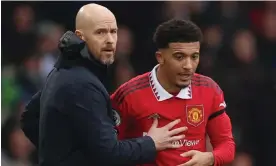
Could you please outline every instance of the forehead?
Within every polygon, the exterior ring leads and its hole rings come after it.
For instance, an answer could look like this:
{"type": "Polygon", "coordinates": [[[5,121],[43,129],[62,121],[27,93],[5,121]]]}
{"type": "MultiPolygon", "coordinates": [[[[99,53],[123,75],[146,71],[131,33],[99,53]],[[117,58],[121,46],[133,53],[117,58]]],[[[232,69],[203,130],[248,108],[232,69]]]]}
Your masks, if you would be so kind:
{"type": "Polygon", "coordinates": [[[115,18],[107,18],[109,17],[105,18],[98,19],[93,22],[94,24],[94,28],[96,29],[105,28],[109,28],[107,29],[113,28],[111,29],[116,28],[117,30],[117,23],[115,18]]]}
{"type": "Polygon", "coordinates": [[[169,48],[174,51],[184,51],[182,52],[189,51],[199,51],[200,47],[200,42],[196,42],[186,43],[176,42],[178,43],[169,43],[169,48]]]}

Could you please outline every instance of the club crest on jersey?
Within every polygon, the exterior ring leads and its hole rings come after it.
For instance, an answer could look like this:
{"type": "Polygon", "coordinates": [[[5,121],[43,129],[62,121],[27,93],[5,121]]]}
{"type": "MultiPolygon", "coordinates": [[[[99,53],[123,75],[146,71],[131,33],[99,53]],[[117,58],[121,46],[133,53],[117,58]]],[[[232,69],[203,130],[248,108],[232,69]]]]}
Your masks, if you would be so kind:
{"type": "Polygon", "coordinates": [[[200,125],[204,120],[204,110],[203,105],[188,105],[187,104],[186,109],[187,122],[192,125],[196,127],[200,125]]]}

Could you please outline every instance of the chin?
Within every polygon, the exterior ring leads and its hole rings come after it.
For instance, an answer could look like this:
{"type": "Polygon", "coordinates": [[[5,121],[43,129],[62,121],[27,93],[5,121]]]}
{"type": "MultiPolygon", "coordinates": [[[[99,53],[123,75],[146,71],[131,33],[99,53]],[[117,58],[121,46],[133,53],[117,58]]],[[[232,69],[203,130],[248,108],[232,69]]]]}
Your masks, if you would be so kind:
{"type": "Polygon", "coordinates": [[[110,65],[114,63],[114,58],[113,57],[108,59],[102,60],[102,63],[106,65],[110,65]]]}
{"type": "Polygon", "coordinates": [[[188,81],[180,81],[175,85],[180,88],[181,88],[181,89],[186,87],[190,85],[191,80],[186,80],[188,81]]]}

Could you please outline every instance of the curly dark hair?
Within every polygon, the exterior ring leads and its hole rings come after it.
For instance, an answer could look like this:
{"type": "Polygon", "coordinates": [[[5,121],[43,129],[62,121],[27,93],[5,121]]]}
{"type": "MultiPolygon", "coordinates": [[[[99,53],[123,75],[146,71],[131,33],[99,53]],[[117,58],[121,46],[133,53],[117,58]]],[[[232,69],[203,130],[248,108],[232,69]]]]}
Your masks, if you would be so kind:
{"type": "Polygon", "coordinates": [[[202,32],[201,31],[199,27],[192,22],[188,20],[175,19],[171,19],[171,20],[165,22],[159,25],[156,30],[154,34],[153,40],[158,48],[168,48],[169,43],[176,42],[182,42],[186,43],[195,42],[202,42],[203,38],[202,32]]]}

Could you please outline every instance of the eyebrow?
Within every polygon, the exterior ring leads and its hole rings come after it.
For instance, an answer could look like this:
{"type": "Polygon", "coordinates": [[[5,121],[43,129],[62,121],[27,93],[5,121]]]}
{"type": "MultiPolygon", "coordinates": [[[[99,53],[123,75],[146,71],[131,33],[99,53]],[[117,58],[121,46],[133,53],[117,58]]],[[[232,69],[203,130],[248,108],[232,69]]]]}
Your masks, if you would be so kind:
{"type": "Polygon", "coordinates": [[[192,54],[199,54],[201,52],[197,51],[192,54]]]}
{"type": "Polygon", "coordinates": [[[173,54],[186,54],[180,51],[174,51],[173,54]]]}
{"type": "MultiPolygon", "coordinates": [[[[179,54],[186,55],[184,52],[176,51],[172,53],[172,55],[179,54]]],[[[190,55],[199,54],[201,53],[198,51],[195,52],[190,55]]]]}
{"type": "Polygon", "coordinates": [[[118,30],[118,28],[110,28],[100,27],[95,30],[96,31],[103,31],[114,30],[118,30]]]}

